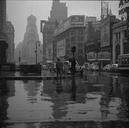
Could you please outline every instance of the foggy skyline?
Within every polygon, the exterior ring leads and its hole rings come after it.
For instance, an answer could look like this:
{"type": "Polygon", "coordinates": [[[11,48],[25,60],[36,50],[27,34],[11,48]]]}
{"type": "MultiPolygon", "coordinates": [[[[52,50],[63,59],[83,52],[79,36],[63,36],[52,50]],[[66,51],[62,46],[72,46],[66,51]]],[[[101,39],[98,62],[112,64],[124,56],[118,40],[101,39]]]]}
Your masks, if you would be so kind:
{"type": "MultiPolygon", "coordinates": [[[[24,1],[18,0],[7,0],[7,19],[13,23],[15,30],[15,45],[19,44],[18,43],[23,41],[25,30],[26,32],[27,18],[29,16],[32,14],[32,15],[36,16],[37,20],[37,25],[39,37],[39,39],[41,42],[42,44],[42,33],[40,33],[40,20],[47,20],[50,15],[50,11],[52,6],[52,0],[37,0],[39,1],[33,0],[28,0],[24,1]]],[[[101,10],[101,1],[80,1],[74,0],[76,1],[70,0],[65,0],[60,2],[65,2],[67,7],[68,7],[68,16],[73,15],[81,15],[92,16],[96,16],[98,20],[99,18],[100,20],[101,10]]],[[[109,6],[112,10],[112,13],[116,15],[118,18],[118,5],[119,1],[110,1],[109,6]]]]}

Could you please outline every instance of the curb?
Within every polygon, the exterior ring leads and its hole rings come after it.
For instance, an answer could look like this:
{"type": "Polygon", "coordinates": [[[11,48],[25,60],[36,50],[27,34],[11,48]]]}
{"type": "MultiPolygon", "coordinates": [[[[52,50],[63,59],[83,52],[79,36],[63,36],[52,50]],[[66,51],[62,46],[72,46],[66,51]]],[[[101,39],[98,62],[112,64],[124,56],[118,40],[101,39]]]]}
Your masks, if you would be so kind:
{"type": "MultiPolygon", "coordinates": [[[[1,78],[0,76],[0,80],[57,80],[57,77],[55,76],[51,77],[37,76],[18,76],[20,77],[12,76],[2,76],[1,78]]],[[[62,77],[62,79],[67,79],[72,77],[70,76],[65,76],[67,77],[62,77]]]]}

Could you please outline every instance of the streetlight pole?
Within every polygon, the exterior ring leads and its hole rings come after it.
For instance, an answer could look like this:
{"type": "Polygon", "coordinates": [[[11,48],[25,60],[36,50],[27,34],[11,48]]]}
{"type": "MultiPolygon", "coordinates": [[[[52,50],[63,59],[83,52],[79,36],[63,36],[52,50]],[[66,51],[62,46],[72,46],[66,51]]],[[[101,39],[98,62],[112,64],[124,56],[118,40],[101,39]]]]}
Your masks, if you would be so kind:
{"type": "Polygon", "coordinates": [[[19,51],[19,65],[21,61],[21,51],[19,51]]]}
{"type": "Polygon", "coordinates": [[[36,44],[36,48],[35,52],[36,56],[36,65],[37,63],[37,41],[36,44]]]}

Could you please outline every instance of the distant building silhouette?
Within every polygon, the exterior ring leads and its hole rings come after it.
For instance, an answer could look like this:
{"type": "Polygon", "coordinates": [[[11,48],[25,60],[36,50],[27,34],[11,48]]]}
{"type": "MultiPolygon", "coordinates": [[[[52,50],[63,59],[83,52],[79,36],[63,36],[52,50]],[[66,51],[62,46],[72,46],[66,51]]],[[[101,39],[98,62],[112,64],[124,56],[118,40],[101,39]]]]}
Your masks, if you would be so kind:
{"type": "Polygon", "coordinates": [[[29,64],[29,63],[31,64],[35,64],[36,62],[36,50],[37,50],[37,56],[38,60],[37,61],[40,62],[42,61],[42,55],[41,44],[39,40],[39,37],[36,25],[36,17],[32,15],[31,15],[27,18],[27,22],[26,31],[24,35],[24,39],[22,43],[21,56],[21,62],[23,61],[29,64]],[[37,49],[36,48],[37,46],[37,49]]]}
{"type": "Polygon", "coordinates": [[[56,22],[55,21],[59,22],[65,20],[67,17],[68,11],[67,10],[66,3],[59,2],[61,1],[59,0],[53,0],[52,8],[50,12],[50,19],[48,20],[52,21],[56,22]]]}
{"type": "Polygon", "coordinates": [[[54,53],[53,52],[54,47],[53,42],[53,36],[54,32],[57,27],[59,23],[67,19],[67,14],[68,14],[67,10],[66,3],[59,2],[61,1],[59,0],[53,0],[51,12],[50,10],[50,18],[49,16],[48,21],[46,21],[42,30],[43,36],[43,60],[44,64],[47,60],[51,60],[52,61],[54,57],[53,56],[54,53]]]}

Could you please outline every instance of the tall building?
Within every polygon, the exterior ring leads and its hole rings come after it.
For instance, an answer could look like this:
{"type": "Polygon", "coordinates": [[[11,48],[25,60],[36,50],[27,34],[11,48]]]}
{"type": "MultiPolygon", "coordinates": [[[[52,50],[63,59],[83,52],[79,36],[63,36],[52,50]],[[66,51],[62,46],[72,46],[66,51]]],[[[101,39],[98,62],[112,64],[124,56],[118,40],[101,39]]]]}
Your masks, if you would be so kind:
{"type": "Polygon", "coordinates": [[[4,30],[5,29],[6,19],[6,0],[0,0],[0,64],[5,64],[7,61],[6,50],[8,45],[7,44],[7,37],[4,30]]]}
{"type": "Polygon", "coordinates": [[[44,63],[48,61],[53,61],[53,37],[54,31],[57,27],[59,23],[60,23],[67,19],[67,8],[65,3],[60,2],[60,0],[53,0],[51,12],[50,13],[50,18],[49,16],[48,21],[44,21],[41,23],[44,23],[44,26],[41,25],[41,27],[42,31],[41,31],[43,35],[43,61],[44,63]]]}
{"type": "Polygon", "coordinates": [[[50,12],[50,19],[49,20],[53,22],[57,21],[58,22],[65,20],[67,17],[68,12],[67,11],[66,3],[59,2],[61,1],[59,0],[53,0],[52,8],[50,12]]]}
{"type": "Polygon", "coordinates": [[[56,23],[54,22],[47,21],[44,26],[43,33],[43,57],[44,63],[48,61],[53,61],[53,34],[56,27],[56,23]]]}
{"type": "Polygon", "coordinates": [[[112,34],[112,29],[113,23],[114,25],[117,21],[118,23],[118,19],[115,19],[117,18],[113,15],[110,16],[110,14],[108,17],[104,19],[101,23],[101,35],[100,39],[101,39],[100,45],[100,49],[101,49],[99,53],[98,54],[98,61],[100,62],[101,68],[107,64],[111,64],[112,62],[112,51],[113,53],[112,44],[112,37],[113,39],[112,34]]]}
{"type": "Polygon", "coordinates": [[[34,64],[36,63],[36,53],[37,55],[37,59],[38,59],[37,61],[40,62],[42,61],[41,52],[42,52],[41,49],[41,42],[40,44],[39,39],[36,23],[36,17],[32,15],[31,15],[27,18],[27,22],[26,31],[24,35],[24,39],[22,43],[21,59],[21,61],[24,61],[29,64],[34,64]]]}
{"type": "Polygon", "coordinates": [[[8,46],[6,53],[7,53],[7,62],[10,63],[14,63],[14,51],[15,47],[14,42],[14,30],[15,32],[14,27],[10,21],[8,21],[6,22],[5,31],[7,36],[7,40],[8,46]]]}
{"type": "Polygon", "coordinates": [[[90,62],[91,63],[95,63],[97,62],[98,64],[98,60],[97,55],[100,50],[100,24],[101,22],[96,20],[96,17],[89,17],[87,18],[86,16],[86,22],[85,37],[85,49],[86,61],[90,62]]]}
{"type": "Polygon", "coordinates": [[[54,58],[59,57],[65,60],[67,60],[72,56],[71,49],[73,46],[77,48],[76,49],[75,55],[77,60],[80,65],[82,65],[83,64],[85,60],[84,46],[85,40],[84,42],[85,32],[85,17],[82,15],[73,15],[68,18],[68,19],[58,26],[59,27],[55,30],[54,35],[54,58]]]}
{"type": "Polygon", "coordinates": [[[118,63],[118,56],[121,54],[128,54],[129,52],[129,0],[120,0],[119,5],[119,16],[121,17],[121,21],[120,21],[117,23],[113,25],[112,29],[113,33],[112,32],[113,40],[113,52],[112,57],[113,59],[113,63],[118,63]]]}

